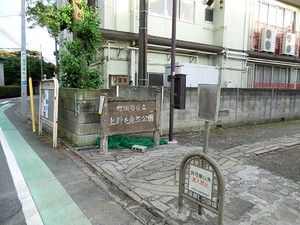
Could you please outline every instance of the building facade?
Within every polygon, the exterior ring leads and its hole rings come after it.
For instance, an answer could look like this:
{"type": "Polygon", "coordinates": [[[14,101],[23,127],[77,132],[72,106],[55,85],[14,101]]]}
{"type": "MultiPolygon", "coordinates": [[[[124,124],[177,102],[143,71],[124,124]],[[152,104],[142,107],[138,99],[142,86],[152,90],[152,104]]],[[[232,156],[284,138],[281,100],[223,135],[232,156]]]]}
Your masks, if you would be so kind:
{"type": "MultiPolygon", "coordinates": [[[[213,1],[201,0],[177,0],[177,7],[176,62],[218,67],[223,87],[256,88],[277,88],[300,89],[300,2],[296,0],[277,1],[273,0],[217,0],[213,1]]],[[[105,42],[98,58],[94,65],[103,71],[107,88],[116,85],[138,85],[138,77],[139,4],[139,0],[96,0],[95,3],[98,8],[101,21],[100,29],[103,35],[105,42]]],[[[165,75],[165,66],[171,62],[172,7],[173,0],[148,0],[148,40],[146,85],[161,85],[165,75]]]]}

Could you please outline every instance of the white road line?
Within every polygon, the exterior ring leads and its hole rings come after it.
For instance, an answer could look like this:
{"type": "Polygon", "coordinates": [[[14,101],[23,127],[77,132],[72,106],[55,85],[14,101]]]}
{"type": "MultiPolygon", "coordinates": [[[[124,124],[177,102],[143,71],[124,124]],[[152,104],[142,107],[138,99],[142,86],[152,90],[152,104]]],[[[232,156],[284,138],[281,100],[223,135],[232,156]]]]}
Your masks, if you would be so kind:
{"type": "Polygon", "coordinates": [[[29,225],[43,225],[43,223],[39,213],[33,200],[29,190],[22,174],[14,156],[8,144],[2,129],[0,126],[0,139],[7,162],[8,166],[10,170],[19,199],[21,202],[22,206],[22,210],[24,214],[26,222],[29,225]]]}
{"type": "Polygon", "coordinates": [[[4,102],[0,102],[0,104],[5,104],[11,102],[9,101],[2,101],[4,102]]]}

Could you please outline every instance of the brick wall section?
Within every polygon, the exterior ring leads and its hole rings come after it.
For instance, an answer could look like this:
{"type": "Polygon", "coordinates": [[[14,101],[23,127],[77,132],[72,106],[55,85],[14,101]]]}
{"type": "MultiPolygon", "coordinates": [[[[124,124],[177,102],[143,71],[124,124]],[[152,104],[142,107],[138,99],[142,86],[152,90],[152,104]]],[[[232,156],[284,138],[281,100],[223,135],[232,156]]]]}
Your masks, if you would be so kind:
{"type": "MultiPolygon", "coordinates": [[[[221,92],[220,107],[218,120],[217,124],[223,127],[250,125],[279,121],[285,119],[285,120],[300,119],[300,90],[261,89],[247,89],[223,88],[221,92]]],[[[62,88],[60,91],[58,120],[59,128],[59,134],[71,140],[75,145],[82,146],[93,145],[100,132],[100,119],[98,114],[99,98],[101,92],[109,93],[109,96],[115,96],[115,90],[93,90],[71,89],[62,88]]],[[[186,97],[186,109],[180,110],[175,109],[174,114],[174,132],[193,131],[197,131],[203,129],[204,121],[198,118],[198,92],[197,88],[187,88],[186,97]]],[[[119,92],[119,97],[134,98],[154,98],[156,93],[160,93],[162,97],[161,106],[161,129],[163,134],[168,134],[169,124],[169,101],[170,95],[169,88],[139,87],[120,87],[119,92]]]]}

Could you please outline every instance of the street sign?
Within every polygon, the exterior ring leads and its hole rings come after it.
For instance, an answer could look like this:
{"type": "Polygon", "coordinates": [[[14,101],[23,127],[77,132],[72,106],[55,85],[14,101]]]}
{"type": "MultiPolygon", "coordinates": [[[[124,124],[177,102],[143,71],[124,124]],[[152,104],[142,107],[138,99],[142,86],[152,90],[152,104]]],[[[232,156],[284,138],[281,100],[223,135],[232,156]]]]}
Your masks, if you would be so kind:
{"type": "Polygon", "coordinates": [[[180,166],[179,177],[179,189],[178,206],[180,213],[183,205],[183,198],[191,201],[197,204],[201,212],[201,207],[206,208],[212,212],[218,214],[218,224],[221,225],[223,224],[224,211],[225,189],[225,183],[224,178],[222,172],[220,168],[217,164],[208,154],[202,153],[197,154],[193,153],[186,156],[182,161],[180,166]]]}
{"type": "Polygon", "coordinates": [[[43,134],[42,133],[43,128],[43,124],[45,124],[51,127],[52,127],[53,143],[53,148],[57,147],[57,126],[58,120],[58,103],[59,87],[58,80],[55,78],[51,79],[45,79],[41,81],[40,85],[39,108],[39,135],[43,134]]]}
{"type": "Polygon", "coordinates": [[[213,178],[213,174],[211,171],[203,169],[199,167],[192,165],[190,165],[189,172],[190,175],[189,180],[189,190],[194,192],[207,198],[210,199],[212,198],[212,190],[213,178]]]}
{"type": "Polygon", "coordinates": [[[218,84],[199,84],[198,87],[199,104],[198,113],[198,117],[207,121],[217,122],[219,109],[220,95],[220,85],[218,84]]]}
{"type": "Polygon", "coordinates": [[[106,93],[100,96],[99,107],[99,112],[101,112],[100,123],[100,150],[102,154],[107,154],[108,150],[108,136],[115,135],[153,132],[155,146],[159,145],[160,113],[160,100],[158,94],[155,99],[135,99],[113,98],[108,98],[106,93]]]}

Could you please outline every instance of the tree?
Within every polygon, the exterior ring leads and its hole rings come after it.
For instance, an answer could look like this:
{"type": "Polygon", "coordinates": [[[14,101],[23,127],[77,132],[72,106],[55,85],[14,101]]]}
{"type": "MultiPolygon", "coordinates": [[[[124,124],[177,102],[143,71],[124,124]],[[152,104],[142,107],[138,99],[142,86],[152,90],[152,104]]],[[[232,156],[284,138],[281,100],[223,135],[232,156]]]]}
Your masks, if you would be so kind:
{"type": "MultiPolygon", "coordinates": [[[[4,61],[4,65],[5,83],[7,85],[20,85],[20,76],[21,72],[20,57],[20,51],[8,52],[0,50],[0,55],[4,56],[8,59],[4,61]]],[[[35,51],[27,51],[27,72],[28,76],[32,77],[33,80],[40,80],[41,78],[41,61],[40,57],[39,52],[35,51]]],[[[47,78],[49,78],[53,77],[55,66],[54,64],[45,62],[46,61],[42,61],[43,69],[43,74],[46,74],[47,78]]]]}
{"type": "Polygon", "coordinates": [[[33,22],[33,26],[40,25],[38,26],[47,27],[49,32],[53,37],[57,37],[60,31],[66,30],[73,33],[74,41],[63,41],[63,43],[65,50],[59,52],[60,64],[60,68],[62,72],[61,79],[63,86],[81,88],[98,88],[103,82],[102,76],[98,70],[90,68],[99,47],[102,39],[99,29],[99,17],[95,7],[88,6],[84,1],[78,0],[70,0],[70,4],[60,6],[59,8],[49,2],[45,4],[41,1],[33,2],[27,8],[27,13],[29,16],[28,22],[33,22]]]}

